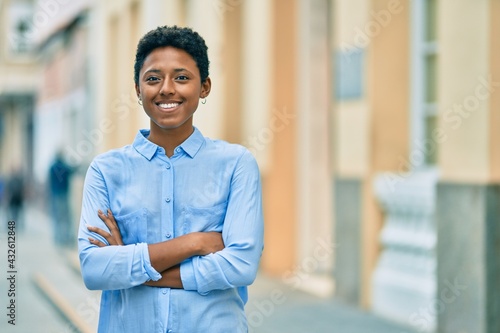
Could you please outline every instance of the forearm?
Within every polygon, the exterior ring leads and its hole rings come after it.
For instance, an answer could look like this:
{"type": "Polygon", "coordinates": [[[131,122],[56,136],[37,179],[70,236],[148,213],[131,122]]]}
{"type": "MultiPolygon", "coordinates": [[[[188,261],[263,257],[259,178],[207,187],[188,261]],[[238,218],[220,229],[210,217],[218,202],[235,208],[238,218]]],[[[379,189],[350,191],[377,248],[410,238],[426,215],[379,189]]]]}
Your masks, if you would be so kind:
{"type": "Polygon", "coordinates": [[[197,233],[193,233],[181,236],[180,236],[171,240],[148,245],[149,255],[151,264],[154,269],[159,272],[162,272],[179,264],[183,261],[193,256],[201,254],[201,245],[198,239],[197,233]]]}
{"type": "Polygon", "coordinates": [[[156,287],[166,287],[171,288],[182,289],[183,287],[180,274],[180,265],[175,266],[166,270],[161,273],[162,276],[160,280],[156,281],[149,281],[144,284],[146,285],[156,287]]]}

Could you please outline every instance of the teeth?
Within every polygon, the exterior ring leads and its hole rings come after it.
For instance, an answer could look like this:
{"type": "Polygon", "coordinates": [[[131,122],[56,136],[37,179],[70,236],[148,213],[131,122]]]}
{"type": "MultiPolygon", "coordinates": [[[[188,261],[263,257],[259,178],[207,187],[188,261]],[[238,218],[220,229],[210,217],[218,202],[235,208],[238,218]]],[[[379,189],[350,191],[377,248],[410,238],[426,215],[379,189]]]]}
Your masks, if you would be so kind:
{"type": "Polygon", "coordinates": [[[174,108],[178,106],[180,104],[178,103],[163,103],[159,104],[160,107],[166,109],[174,108]]]}

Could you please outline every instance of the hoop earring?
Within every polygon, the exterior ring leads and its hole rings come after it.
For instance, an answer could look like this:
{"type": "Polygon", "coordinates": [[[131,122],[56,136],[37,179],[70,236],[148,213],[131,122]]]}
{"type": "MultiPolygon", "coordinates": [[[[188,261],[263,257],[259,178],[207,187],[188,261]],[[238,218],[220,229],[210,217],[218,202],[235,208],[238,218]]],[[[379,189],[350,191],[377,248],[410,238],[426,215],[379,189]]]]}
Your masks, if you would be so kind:
{"type": "Polygon", "coordinates": [[[203,98],[201,102],[203,105],[206,104],[206,98],[203,98]]]}
{"type": "Polygon", "coordinates": [[[142,106],[143,104],[142,100],[140,97],[138,100],[138,104],[142,106]]]}

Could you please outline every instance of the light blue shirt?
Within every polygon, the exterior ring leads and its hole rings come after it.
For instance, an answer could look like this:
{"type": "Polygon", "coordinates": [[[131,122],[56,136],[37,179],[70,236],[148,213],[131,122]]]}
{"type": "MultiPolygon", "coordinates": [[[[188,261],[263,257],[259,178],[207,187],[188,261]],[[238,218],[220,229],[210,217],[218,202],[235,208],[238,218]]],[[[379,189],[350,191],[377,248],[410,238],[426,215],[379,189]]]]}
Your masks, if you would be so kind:
{"type": "Polygon", "coordinates": [[[244,310],[247,299],[247,287],[254,281],[263,248],[263,225],[260,176],[257,164],[249,151],[241,146],[204,137],[195,127],[193,134],[174,150],[174,155],[168,158],[163,148],[147,140],[149,130],[140,130],[132,144],[97,156],[88,169],[84,187],[78,246],[83,278],[87,288],[102,290],[99,333],[154,333],[158,332],[201,333],[239,333],[248,331],[244,310]],[[160,279],[161,275],[151,266],[147,244],[162,242],[188,233],[202,231],[221,231],[226,249],[206,256],[196,256],[182,262],[180,271],[184,290],[143,286],[144,281],[160,279]],[[100,248],[90,243],[88,237],[99,239],[107,244],[106,239],[88,231],[86,224],[108,230],[97,214],[98,209],[104,210],[111,208],[121,232],[124,246],[108,246],[100,248]]]}

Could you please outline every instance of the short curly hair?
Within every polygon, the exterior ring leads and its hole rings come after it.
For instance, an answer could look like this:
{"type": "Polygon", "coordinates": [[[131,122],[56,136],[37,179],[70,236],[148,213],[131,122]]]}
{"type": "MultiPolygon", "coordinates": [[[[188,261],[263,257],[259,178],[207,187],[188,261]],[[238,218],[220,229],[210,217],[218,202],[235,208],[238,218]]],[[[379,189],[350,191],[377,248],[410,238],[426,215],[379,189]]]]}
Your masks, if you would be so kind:
{"type": "Polygon", "coordinates": [[[137,46],[134,68],[134,78],[135,84],[139,85],[139,74],[146,58],[151,52],[157,48],[170,46],[186,51],[195,61],[200,73],[202,83],[205,82],[209,75],[209,68],[208,49],[203,38],[196,32],[190,28],[184,27],[179,27],[175,26],[161,26],[148,32],[142,37],[137,46]]]}

